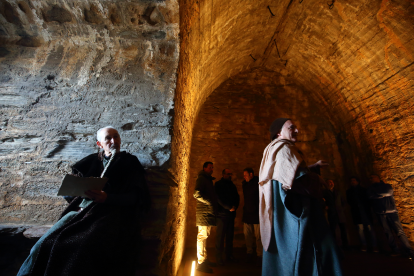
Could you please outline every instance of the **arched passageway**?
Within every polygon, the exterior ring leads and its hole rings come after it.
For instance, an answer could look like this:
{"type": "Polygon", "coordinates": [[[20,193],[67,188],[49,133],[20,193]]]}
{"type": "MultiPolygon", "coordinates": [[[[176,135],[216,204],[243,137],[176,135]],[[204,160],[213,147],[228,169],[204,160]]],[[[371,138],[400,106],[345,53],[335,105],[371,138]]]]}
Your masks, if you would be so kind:
{"type": "MultiPolygon", "coordinates": [[[[215,169],[213,175],[217,180],[221,179],[223,168],[230,168],[233,172],[233,181],[237,187],[241,198],[240,206],[237,211],[235,235],[235,246],[244,246],[242,215],[243,200],[242,185],[244,168],[251,167],[258,174],[260,164],[263,152],[269,141],[268,127],[276,117],[287,117],[292,119],[298,126],[300,133],[298,145],[301,150],[306,153],[307,160],[312,164],[321,159],[329,160],[331,166],[321,172],[324,177],[334,179],[342,191],[344,171],[342,161],[337,144],[334,128],[323,112],[303,88],[296,85],[284,76],[274,72],[256,68],[248,72],[241,73],[223,83],[209,96],[200,111],[195,123],[191,150],[190,167],[188,220],[187,225],[188,232],[187,241],[194,241],[196,237],[195,216],[196,200],[191,196],[194,192],[194,184],[204,161],[212,161],[215,169]]],[[[214,247],[214,227],[213,229],[213,238],[208,241],[210,247],[214,247]]],[[[188,242],[188,247],[194,247],[195,243],[188,242]]]]}
{"type": "MultiPolygon", "coordinates": [[[[177,171],[183,187],[189,191],[187,195],[188,246],[193,243],[194,231],[191,192],[194,181],[194,172],[198,170],[205,157],[216,158],[216,162],[220,162],[222,149],[218,149],[228,137],[247,139],[248,129],[243,129],[242,133],[233,132],[229,135],[228,123],[223,121],[204,123],[205,118],[219,118],[218,109],[223,108],[227,113],[231,110],[225,105],[226,92],[232,91],[232,96],[237,95],[228,83],[234,84],[243,75],[247,84],[247,75],[255,71],[272,72],[273,76],[282,76],[289,83],[294,84],[315,106],[319,113],[316,117],[305,119],[313,123],[316,118],[328,125],[325,139],[331,143],[338,163],[335,170],[342,184],[350,174],[358,174],[366,183],[368,174],[376,171],[387,182],[393,185],[401,220],[410,241],[414,240],[412,209],[413,192],[412,183],[412,125],[414,62],[414,48],[412,43],[414,26],[413,12],[414,5],[407,1],[334,1],[331,6],[322,1],[190,1],[180,1],[180,33],[181,40],[179,74],[177,85],[175,133],[173,147],[177,171]],[[222,105],[214,109],[213,104],[222,99],[222,105]],[[209,150],[203,152],[203,145],[209,150]],[[215,157],[209,152],[217,152],[215,157]]],[[[250,92],[230,100],[235,104],[255,93],[250,92]]],[[[261,85],[253,81],[249,84],[255,88],[261,85]]],[[[299,120],[298,124],[303,127],[307,122],[299,120]]],[[[262,133],[266,137],[267,124],[262,133]]],[[[291,110],[280,112],[285,115],[291,110]]],[[[235,154],[231,159],[240,158],[235,154]]],[[[277,88],[268,94],[276,93],[277,88]]],[[[230,165],[237,162],[229,160],[230,165]]],[[[245,144],[239,143],[240,149],[245,144]]],[[[310,128],[310,136],[314,133],[310,128]]]]}
{"type": "Polygon", "coordinates": [[[54,223],[67,204],[56,195],[62,176],[74,162],[96,150],[95,132],[98,127],[113,124],[123,137],[123,148],[139,157],[148,170],[154,207],[143,232],[147,249],[145,270],[160,274],[176,275],[185,246],[190,246],[194,235],[191,191],[195,174],[204,158],[217,158],[216,174],[222,166],[251,166],[258,169],[259,151],[248,142],[247,134],[260,148],[266,144],[268,123],[277,115],[291,115],[304,132],[302,145],[311,161],[328,156],[333,160],[326,177],[335,177],[343,184],[347,175],[358,174],[365,181],[368,174],[375,170],[387,182],[393,185],[400,216],[409,239],[414,242],[413,193],[413,138],[414,52],[414,4],[406,0],[338,0],[330,2],[315,0],[248,1],[244,0],[160,0],[138,1],[6,0],[0,2],[0,157],[1,163],[0,222],[20,225],[54,223]],[[229,149],[233,152],[243,148],[256,154],[251,162],[244,157],[224,159],[221,149],[228,139],[236,139],[229,149]],[[221,118],[234,107],[240,116],[233,125],[221,118]],[[209,117],[218,119],[209,133],[202,129],[203,119],[209,117]],[[246,103],[254,103],[270,110],[262,113],[248,107],[246,103]],[[210,156],[202,149],[207,139],[214,155],[210,156]],[[279,105],[280,100],[287,101],[291,107],[279,105]],[[254,129],[249,129],[243,122],[250,122],[254,129]],[[311,112],[302,116],[301,111],[311,112]]]}

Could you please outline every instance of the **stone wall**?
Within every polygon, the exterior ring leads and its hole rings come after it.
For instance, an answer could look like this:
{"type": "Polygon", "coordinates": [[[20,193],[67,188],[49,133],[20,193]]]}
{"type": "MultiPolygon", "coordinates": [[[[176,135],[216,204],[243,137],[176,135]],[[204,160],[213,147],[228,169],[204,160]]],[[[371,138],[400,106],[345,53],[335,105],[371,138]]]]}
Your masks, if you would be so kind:
{"type": "Polygon", "coordinates": [[[73,162],[83,156],[96,151],[94,135],[97,127],[111,124],[120,129],[125,149],[137,155],[147,168],[151,166],[152,192],[156,200],[153,224],[146,233],[159,240],[161,251],[155,254],[162,268],[158,273],[175,274],[180,262],[186,234],[188,189],[195,179],[190,174],[190,161],[193,130],[195,120],[205,101],[221,84],[243,72],[249,72],[256,68],[289,77],[289,82],[310,99],[321,112],[316,118],[330,122],[342,158],[344,175],[359,174],[366,183],[368,173],[376,171],[393,186],[402,222],[410,240],[414,241],[412,150],[413,71],[414,5],[408,1],[378,0],[336,0],[330,7],[326,2],[313,0],[305,1],[280,0],[272,3],[262,0],[249,1],[147,0],[112,1],[98,0],[73,1],[67,0],[3,0],[0,4],[0,163],[2,169],[0,181],[0,222],[23,223],[49,223],[54,221],[66,203],[54,196],[62,176],[73,162]]]}
{"type": "MultiPolygon", "coordinates": [[[[152,261],[160,262],[163,254],[162,240],[168,240],[167,221],[167,206],[170,199],[170,187],[176,186],[165,169],[171,156],[171,132],[173,120],[173,110],[179,52],[179,25],[178,2],[173,0],[111,1],[66,1],[9,0],[0,2],[0,167],[0,223],[29,224],[53,224],[67,204],[56,193],[64,174],[70,171],[70,165],[87,155],[97,151],[95,132],[101,127],[111,125],[118,129],[122,138],[122,149],[136,155],[146,168],[150,168],[148,177],[153,201],[153,209],[143,231],[145,237],[155,242],[153,250],[146,255],[152,257],[152,261]]],[[[160,268],[157,274],[168,274],[160,268]]]]}
{"type": "MultiPolygon", "coordinates": [[[[182,0],[179,5],[186,8],[180,11],[180,16],[183,38],[181,42],[181,53],[187,57],[181,69],[178,82],[183,84],[180,90],[186,98],[187,111],[182,121],[186,129],[192,129],[196,117],[204,102],[215,89],[228,79],[254,68],[259,68],[288,76],[312,98],[327,120],[332,124],[340,154],[344,161],[344,176],[356,174],[361,177],[365,186],[369,186],[368,175],[374,171],[394,187],[397,205],[403,226],[410,240],[414,241],[413,190],[413,152],[412,133],[414,81],[414,43],[414,5],[408,1],[377,0],[363,1],[333,1],[332,5],[319,1],[295,1],[283,0],[274,2],[233,0],[221,2],[211,1],[182,0]]],[[[188,143],[180,147],[188,152],[188,143]]],[[[190,143],[192,138],[186,138],[190,143]]],[[[190,186],[193,179],[189,179],[190,186]]]]}
{"type": "MultiPolygon", "coordinates": [[[[242,188],[243,174],[243,168],[252,167],[257,176],[264,150],[269,142],[269,127],[273,120],[279,117],[291,118],[298,127],[299,131],[299,140],[296,145],[305,153],[308,164],[312,164],[321,159],[326,160],[330,163],[329,167],[321,171],[323,177],[333,179],[344,194],[347,187],[343,182],[343,168],[342,159],[338,149],[334,129],[330,122],[324,116],[318,116],[321,112],[318,106],[307,94],[305,90],[297,85],[287,78],[274,72],[255,69],[248,72],[242,73],[226,81],[209,96],[198,114],[193,132],[193,139],[191,149],[190,170],[187,245],[193,248],[196,244],[196,236],[195,217],[196,201],[193,197],[195,181],[204,161],[211,161],[215,164],[213,176],[220,180],[222,171],[225,167],[233,170],[233,182],[237,187],[241,199],[235,222],[235,232],[234,247],[245,247],[242,217],[244,204],[242,188]]],[[[213,227],[212,238],[207,240],[208,246],[214,247],[215,230],[213,227]]]]}

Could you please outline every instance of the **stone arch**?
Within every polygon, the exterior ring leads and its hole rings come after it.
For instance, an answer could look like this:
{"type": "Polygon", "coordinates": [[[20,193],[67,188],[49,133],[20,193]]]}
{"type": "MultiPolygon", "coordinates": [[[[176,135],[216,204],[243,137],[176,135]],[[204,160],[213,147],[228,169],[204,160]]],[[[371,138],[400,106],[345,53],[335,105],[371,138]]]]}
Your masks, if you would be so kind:
{"type": "Polygon", "coordinates": [[[332,7],[321,1],[279,1],[275,3],[264,1],[189,1],[180,1],[180,35],[181,39],[179,71],[175,101],[175,116],[173,147],[173,162],[183,191],[188,191],[193,179],[189,179],[191,168],[193,135],[199,113],[207,99],[221,85],[239,74],[256,68],[278,72],[287,76],[306,91],[331,123],[336,142],[344,164],[344,175],[359,174],[365,182],[369,173],[376,170],[386,182],[393,185],[400,215],[410,241],[414,240],[411,202],[413,197],[411,160],[413,156],[411,141],[412,102],[414,72],[413,67],[414,45],[408,42],[413,39],[414,22],[411,16],[414,7],[410,2],[376,1],[361,2],[357,1],[346,2],[334,1],[332,7]]]}
{"type": "Polygon", "coordinates": [[[288,83],[292,83],[320,109],[326,124],[330,124],[343,165],[344,175],[357,173],[364,179],[372,171],[379,173],[383,179],[393,185],[401,219],[410,240],[414,240],[412,212],[413,186],[413,152],[412,133],[414,37],[414,4],[403,0],[333,1],[330,7],[325,1],[307,0],[253,1],[237,0],[221,1],[207,0],[125,1],[49,1],[7,0],[0,3],[0,58],[1,82],[0,143],[2,174],[0,198],[0,221],[10,223],[45,223],[54,221],[67,204],[56,196],[62,173],[68,170],[73,162],[96,150],[94,138],[95,126],[116,123],[115,127],[122,129],[127,150],[137,155],[148,168],[163,171],[154,173],[157,184],[153,186],[157,208],[151,226],[145,235],[155,243],[146,245],[154,250],[146,256],[161,268],[157,273],[175,275],[180,264],[189,223],[188,194],[192,183],[190,161],[194,153],[191,149],[197,117],[208,104],[208,97],[229,91],[225,86],[242,80],[243,76],[254,72],[283,77],[288,83]],[[172,175],[165,176],[167,169],[172,175]]]}

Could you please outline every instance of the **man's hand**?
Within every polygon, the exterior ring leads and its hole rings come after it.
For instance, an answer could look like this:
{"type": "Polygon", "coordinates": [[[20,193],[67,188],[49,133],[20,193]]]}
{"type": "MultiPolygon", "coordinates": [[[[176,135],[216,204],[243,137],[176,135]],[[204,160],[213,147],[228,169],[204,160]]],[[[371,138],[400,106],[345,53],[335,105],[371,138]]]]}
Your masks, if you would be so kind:
{"type": "Polygon", "coordinates": [[[95,202],[98,203],[104,203],[106,200],[107,196],[106,192],[98,190],[89,190],[85,192],[86,195],[95,202]]]}
{"type": "Polygon", "coordinates": [[[231,213],[232,212],[234,212],[236,210],[234,205],[231,210],[230,208],[231,213]]]}
{"type": "Polygon", "coordinates": [[[320,160],[314,164],[317,165],[320,167],[329,166],[329,163],[327,161],[323,160],[320,160]]]}

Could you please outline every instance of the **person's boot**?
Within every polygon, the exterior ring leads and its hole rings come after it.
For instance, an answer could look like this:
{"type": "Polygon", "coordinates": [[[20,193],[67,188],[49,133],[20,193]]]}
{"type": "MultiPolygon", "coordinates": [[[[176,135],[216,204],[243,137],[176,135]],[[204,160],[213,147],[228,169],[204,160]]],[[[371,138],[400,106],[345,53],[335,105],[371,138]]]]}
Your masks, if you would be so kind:
{"type": "Polygon", "coordinates": [[[208,273],[213,273],[213,270],[208,266],[206,262],[204,262],[202,263],[197,265],[197,266],[196,270],[201,272],[208,273]]]}

